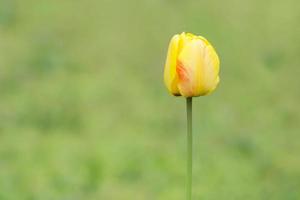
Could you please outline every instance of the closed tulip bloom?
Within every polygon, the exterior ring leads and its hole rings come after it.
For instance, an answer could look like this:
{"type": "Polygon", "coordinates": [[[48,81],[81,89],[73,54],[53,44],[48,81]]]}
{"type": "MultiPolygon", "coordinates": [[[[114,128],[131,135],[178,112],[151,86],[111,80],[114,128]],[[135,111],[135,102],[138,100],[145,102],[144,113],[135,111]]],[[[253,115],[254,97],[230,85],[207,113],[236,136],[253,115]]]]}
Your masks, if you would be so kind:
{"type": "Polygon", "coordinates": [[[176,96],[193,97],[206,95],[210,93],[215,89],[219,82],[219,64],[220,64],[218,56],[213,47],[205,38],[188,33],[181,33],[183,34],[173,36],[170,42],[165,66],[164,75],[164,80],[165,84],[170,92],[171,93],[176,96]]]}

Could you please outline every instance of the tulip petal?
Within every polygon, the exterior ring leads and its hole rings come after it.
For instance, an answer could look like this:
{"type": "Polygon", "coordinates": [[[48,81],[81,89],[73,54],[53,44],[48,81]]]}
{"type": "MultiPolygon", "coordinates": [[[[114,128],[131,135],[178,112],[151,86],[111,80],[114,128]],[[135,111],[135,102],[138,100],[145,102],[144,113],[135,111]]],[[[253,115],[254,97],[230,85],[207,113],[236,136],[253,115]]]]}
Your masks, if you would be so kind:
{"type": "Polygon", "coordinates": [[[186,42],[184,46],[179,55],[177,63],[177,71],[179,78],[179,82],[178,87],[181,94],[186,97],[199,96],[208,94],[214,90],[219,82],[219,59],[214,49],[205,38],[200,37],[196,36],[191,38],[189,42],[186,42]]]}
{"type": "Polygon", "coordinates": [[[205,94],[207,94],[211,92],[215,89],[219,82],[219,67],[220,63],[219,58],[216,52],[212,46],[211,45],[207,45],[209,46],[206,46],[204,56],[204,62],[203,67],[204,65],[203,72],[204,73],[203,80],[203,86],[205,94]]]}
{"type": "Polygon", "coordinates": [[[177,63],[177,71],[179,78],[179,82],[178,87],[181,94],[186,97],[198,96],[202,94],[201,90],[203,87],[202,78],[203,80],[203,74],[202,72],[204,67],[203,66],[204,61],[203,60],[203,56],[204,52],[205,44],[202,40],[192,38],[192,39],[185,44],[182,50],[179,55],[177,63]]]}
{"type": "Polygon", "coordinates": [[[177,58],[179,50],[180,37],[179,35],[175,35],[171,40],[169,45],[166,62],[165,64],[164,77],[164,81],[166,86],[171,93],[176,96],[180,96],[179,90],[177,84],[178,86],[178,76],[176,72],[177,58]]]}

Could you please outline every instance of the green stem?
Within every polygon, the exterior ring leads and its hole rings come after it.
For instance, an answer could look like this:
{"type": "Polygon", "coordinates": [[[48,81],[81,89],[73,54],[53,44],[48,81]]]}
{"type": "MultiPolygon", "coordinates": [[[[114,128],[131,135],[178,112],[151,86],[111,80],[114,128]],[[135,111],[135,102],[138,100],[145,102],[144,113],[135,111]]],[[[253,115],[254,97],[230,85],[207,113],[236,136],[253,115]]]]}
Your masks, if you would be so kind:
{"type": "Polygon", "coordinates": [[[187,200],[191,200],[192,198],[192,171],[193,159],[192,161],[193,153],[193,144],[192,125],[192,97],[190,97],[186,99],[187,115],[187,184],[187,200]]]}

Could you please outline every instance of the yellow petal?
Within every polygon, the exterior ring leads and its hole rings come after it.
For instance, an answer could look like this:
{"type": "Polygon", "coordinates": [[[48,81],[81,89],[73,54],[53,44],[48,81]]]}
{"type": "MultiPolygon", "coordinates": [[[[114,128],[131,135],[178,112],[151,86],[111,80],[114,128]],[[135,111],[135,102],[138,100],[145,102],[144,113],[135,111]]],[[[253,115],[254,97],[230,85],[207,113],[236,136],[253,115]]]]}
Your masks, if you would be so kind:
{"type": "Polygon", "coordinates": [[[165,64],[164,75],[164,81],[166,86],[170,92],[174,95],[179,96],[180,94],[178,88],[178,77],[176,71],[177,59],[179,48],[180,37],[179,35],[175,35],[171,40],[169,45],[166,62],[165,64]]]}
{"type": "Polygon", "coordinates": [[[211,45],[207,45],[209,46],[206,46],[204,55],[203,72],[203,94],[207,94],[212,92],[215,89],[219,82],[219,67],[220,63],[219,58],[216,52],[212,46],[211,45]]]}
{"type": "Polygon", "coordinates": [[[202,75],[203,67],[203,58],[205,46],[206,45],[202,40],[192,38],[194,39],[189,40],[184,46],[178,57],[177,71],[179,79],[178,87],[181,94],[182,95],[186,97],[190,97],[197,96],[201,95],[203,84],[201,80],[203,79],[202,75]]]}
{"type": "Polygon", "coordinates": [[[186,97],[200,96],[208,94],[213,91],[216,87],[219,81],[219,59],[213,47],[209,43],[206,39],[199,36],[195,36],[188,42],[184,46],[178,57],[177,72],[179,76],[179,82],[178,87],[181,94],[186,97]]]}

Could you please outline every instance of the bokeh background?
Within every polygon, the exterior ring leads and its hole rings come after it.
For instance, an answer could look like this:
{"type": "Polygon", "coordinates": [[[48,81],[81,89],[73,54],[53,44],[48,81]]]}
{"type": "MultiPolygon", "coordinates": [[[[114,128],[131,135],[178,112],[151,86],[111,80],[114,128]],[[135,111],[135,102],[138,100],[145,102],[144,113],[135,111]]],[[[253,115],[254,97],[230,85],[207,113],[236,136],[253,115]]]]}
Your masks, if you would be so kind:
{"type": "Polygon", "coordinates": [[[163,83],[163,69],[169,40],[173,34],[185,31],[206,36],[215,47],[221,59],[221,82],[215,93],[206,97],[194,99],[194,199],[213,200],[300,200],[300,93],[299,68],[300,56],[300,4],[298,0],[243,0],[210,1],[146,0],[0,0],[0,200],[181,200],[185,198],[185,157],[186,142],[185,99],[172,97],[168,94],[163,83]]]}

